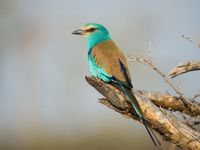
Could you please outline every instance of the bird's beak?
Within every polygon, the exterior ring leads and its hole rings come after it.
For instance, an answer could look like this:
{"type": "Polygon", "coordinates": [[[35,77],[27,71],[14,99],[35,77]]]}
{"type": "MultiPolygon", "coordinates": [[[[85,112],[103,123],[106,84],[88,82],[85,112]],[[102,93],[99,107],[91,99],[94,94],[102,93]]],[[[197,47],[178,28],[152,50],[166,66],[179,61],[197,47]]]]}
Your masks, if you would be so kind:
{"type": "Polygon", "coordinates": [[[84,35],[84,31],[80,29],[77,29],[79,30],[75,30],[75,31],[71,33],[73,34],[80,35],[84,35]]]}

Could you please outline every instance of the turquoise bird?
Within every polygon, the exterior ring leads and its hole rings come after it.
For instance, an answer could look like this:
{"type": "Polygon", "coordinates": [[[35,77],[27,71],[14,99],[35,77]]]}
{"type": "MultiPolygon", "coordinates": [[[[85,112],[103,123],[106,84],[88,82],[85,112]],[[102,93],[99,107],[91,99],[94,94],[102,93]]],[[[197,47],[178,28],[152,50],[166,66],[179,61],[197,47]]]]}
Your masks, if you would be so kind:
{"type": "Polygon", "coordinates": [[[82,35],[86,38],[88,46],[88,57],[89,69],[91,73],[91,75],[102,80],[107,83],[111,83],[113,82],[119,86],[119,88],[123,90],[124,94],[128,95],[127,96],[127,99],[132,105],[135,111],[139,118],[143,123],[152,140],[155,145],[157,145],[155,139],[156,139],[159,144],[160,144],[159,140],[157,138],[154,133],[148,125],[148,123],[145,118],[143,114],[136,98],[133,94],[132,91],[133,85],[132,87],[130,72],[129,72],[127,63],[125,57],[123,53],[120,49],[114,42],[111,38],[107,29],[103,26],[99,24],[93,23],[88,23],[83,26],[79,29],[73,32],[72,34],[82,35]]]}

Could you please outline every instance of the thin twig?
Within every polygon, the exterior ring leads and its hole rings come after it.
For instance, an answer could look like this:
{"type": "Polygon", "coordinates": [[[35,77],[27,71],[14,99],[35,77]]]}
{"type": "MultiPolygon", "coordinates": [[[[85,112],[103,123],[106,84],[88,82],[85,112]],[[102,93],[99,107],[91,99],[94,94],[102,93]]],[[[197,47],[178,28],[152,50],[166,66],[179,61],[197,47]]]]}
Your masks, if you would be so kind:
{"type": "MultiPolygon", "coordinates": [[[[140,106],[145,117],[148,121],[150,126],[163,136],[165,139],[170,141],[180,147],[184,149],[199,150],[200,148],[200,143],[198,137],[199,137],[199,133],[185,124],[180,122],[173,114],[169,116],[164,115],[155,105],[139,92],[133,92],[136,97],[140,106]]],[[[131,105],[127,101],[125,96],[124,93],[117,88],[100,80],[92,78],[86,77],[87,82],[103,95],[105,96],[105,99],[101,99],[100,102],[103,104],[127,117],[132,118],[137,120],[133,112],[134,110],[131,105]]]]}
{"type": "Polygon", "coordinates": [[[168,76],[163,73],[154,65],[152,61],[150,63],[149,61],[145,59],[139,58],[132,56],[129,59],[129,61],[135,62],[136,61],[146,65],[154,70],[162,77],[163,77],[166,83],[179,95],[183,102],[186,106],[191,105],[195,107],[199,110],[200,110],[200,107],[199,106],[194,104],[185,96],[184,95],[173,83],[168,76]]]}
{"type": "Polygon", "coordinates": [[[150,39],[147,51],[148,55],[148,61],[151,62],[152,60],[151,51],[152,41],[150,39]]]}
{"type": "Polygon", "coordinates": [[[199,49],[200,47],[200,43],[196,41],[195,41],[191,38],[187,36],[183,35],[182,34],[182,38],[188,40],[189,42],[194,44],[198,46],[199,49]]]}
{"type": "Polygon", "coordinates": [[[194,95],[191,99],[191,101],[195,101],[196,98],[200,97],[200,91],[198,91],[197,94],[194,95]]]}

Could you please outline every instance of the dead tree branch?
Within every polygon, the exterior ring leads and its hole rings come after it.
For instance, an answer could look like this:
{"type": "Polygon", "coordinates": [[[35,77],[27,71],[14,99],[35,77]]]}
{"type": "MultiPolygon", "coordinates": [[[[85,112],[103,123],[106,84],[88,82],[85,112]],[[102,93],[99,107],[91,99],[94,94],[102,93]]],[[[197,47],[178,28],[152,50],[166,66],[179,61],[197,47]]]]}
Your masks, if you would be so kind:
{"type": "Polygon", "coordinates": [[[200,47],[200,43],[194,40],[188,36],[182,35],[182,38],[189,41],[189,42],[194,44],[198,46],[199,49],[200,47]]]}
{"type": "Polygon", "coordinates": [[[196,98],[200,97],[200,91],[198,91],[191,99],[191,101],[195,101],[196,98]]]}
{"type": "MultiPolygon", "coordinates": [[[[200,106],[196,104],[191,102],[180,90],[176,87],[167,75],[166,75],[154,65],[152,61],[149,61],[146,59],[139,58],[132,56],[128,59],[133,62],[135,62],[136,61],[148,66],[149,67],[156,71],[161,77],[163,77],[166,83],[180,96],[180,98],[185,106],[186,107],[189,109],[192,108],[188,106],[192,105],[194,106],[192,107],[196,107],[196,110],[197,108],[200,112],[200,106]]],[[[190,111],[192,111],[191,109],[190,111]]]]}
{"type": "MultiPolygon", "coordinates": [[[[180,147],[184,149],[198,150],[200,149],[199,134],[199,133],[185,124],[178,121],[176,117],[173,115],[169,115],[166,113],[164,113],[149,100],[144,96],[142,92],[136,91],[135,90],[134,94],[137,98],[145,117],[149,122],[149,123],[153,129],[159,133],[165,140],[170,141],[180,147]]],[[[115,87],[110,84],[107,84],[97,79],[92,78],[90,77],[86,77],[87,82],[103,95],[105,98],[100,100],[100,104],[101,103],[127,117],[137,120],[136,116],[134,115],[134,111],[130,104],[127,101],[122,91],[115,87]]]]}
{"type": "MultiPolygon", "coordinates": [[[[179,97],[170,95],[171,94],[167,94],[156,92],[151,92],[142,90],[138,90],[142,95],[146,97],[154,103],[157,107],[161,107],[165,109],[169,109],[173,111],[178,111],[182,113],[186,114],[192,117],[200,115],[200,110],[195,107],[192,105],[188,104],[187,108],[182,101],[183,100],[179,97]]],[[[197,102],[192,102],[196,105],[198,105],[200,106],[197,102]]]]}
{"type": "Polygon", "coordinates": [[[177,76],[191,71],[195,71],[200,70],[200,61],[198,60],[193,60],[195,61],[190,61],[181,63],[179,64],[173,69],[169,72],[169,76],[173,78],[177,76]]]}

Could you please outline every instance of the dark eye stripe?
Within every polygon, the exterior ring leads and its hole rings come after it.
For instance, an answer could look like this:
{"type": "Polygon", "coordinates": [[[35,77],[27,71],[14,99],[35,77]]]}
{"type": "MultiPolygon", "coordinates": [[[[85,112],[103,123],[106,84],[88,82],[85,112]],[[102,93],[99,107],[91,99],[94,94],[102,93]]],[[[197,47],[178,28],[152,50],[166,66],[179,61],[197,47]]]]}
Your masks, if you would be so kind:
{"type": "Polygon", "coordinates": [[[87,29],[86,32],[93,32],[98,29],[96,28],[92,28],[94,27],[87,29]]]}

